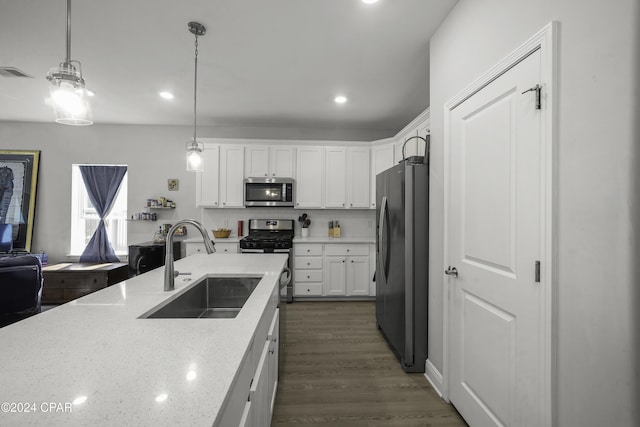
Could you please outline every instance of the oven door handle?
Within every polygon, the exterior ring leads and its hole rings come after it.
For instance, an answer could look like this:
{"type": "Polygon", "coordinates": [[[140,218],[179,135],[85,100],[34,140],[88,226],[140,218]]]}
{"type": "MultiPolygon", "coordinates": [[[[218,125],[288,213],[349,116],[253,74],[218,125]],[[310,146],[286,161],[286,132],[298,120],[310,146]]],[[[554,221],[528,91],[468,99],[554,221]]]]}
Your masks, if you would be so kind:
{"type": "Polygon", "coordinates": [[[290,269],[291,268],[285,267],[282,272],[280,276],[280,289],[282,289],[286,287],[291,283],[292,277],[292,273],[290,269]],[[286,273],[286,276],[283,280],[283,277],[286,273]]]}

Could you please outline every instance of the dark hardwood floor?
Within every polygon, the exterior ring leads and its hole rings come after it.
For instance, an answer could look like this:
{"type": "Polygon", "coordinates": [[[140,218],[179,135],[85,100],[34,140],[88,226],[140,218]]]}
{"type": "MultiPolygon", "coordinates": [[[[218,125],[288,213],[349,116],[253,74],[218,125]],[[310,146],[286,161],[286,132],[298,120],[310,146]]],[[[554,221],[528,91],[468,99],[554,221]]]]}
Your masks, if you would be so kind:
{"type": "Polygon", "coordinates": [[[423,374],[408,374],[403,371],[376,327],[375,318],[375,303],[371,301],[357,302],[297,302],[287,305],[285,348],[281,360],[282,374],[278,389],[272,422],[272,426],[299,426],[303,425],[330,426],[467,426],[451,405],[446,404],[431,387],[423,374]]]}

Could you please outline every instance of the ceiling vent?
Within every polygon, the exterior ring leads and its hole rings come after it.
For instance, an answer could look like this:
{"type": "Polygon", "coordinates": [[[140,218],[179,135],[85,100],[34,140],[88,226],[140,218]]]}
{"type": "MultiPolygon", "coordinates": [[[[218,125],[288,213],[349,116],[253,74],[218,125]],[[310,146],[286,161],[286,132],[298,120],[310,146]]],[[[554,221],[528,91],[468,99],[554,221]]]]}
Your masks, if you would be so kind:
{"type": "Polygon", "coordinates": [[[22,78],[33,78],[33,76],[29,75],[15,67],[0,67],[0,76],[4,77],[13,78],[17,77],[22,78]]]}

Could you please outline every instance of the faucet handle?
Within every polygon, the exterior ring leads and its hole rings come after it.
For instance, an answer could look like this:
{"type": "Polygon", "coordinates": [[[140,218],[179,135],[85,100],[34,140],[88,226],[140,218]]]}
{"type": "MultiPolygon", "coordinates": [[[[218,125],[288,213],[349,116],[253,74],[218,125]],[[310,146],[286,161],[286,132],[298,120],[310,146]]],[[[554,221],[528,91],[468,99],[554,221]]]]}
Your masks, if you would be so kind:
{"type": "Polygon", "coordinates": [[[176,277],[180,275],[190,275],[193,273],[189,272],[184,272],[174,271],[174,277],[176,277]]]}

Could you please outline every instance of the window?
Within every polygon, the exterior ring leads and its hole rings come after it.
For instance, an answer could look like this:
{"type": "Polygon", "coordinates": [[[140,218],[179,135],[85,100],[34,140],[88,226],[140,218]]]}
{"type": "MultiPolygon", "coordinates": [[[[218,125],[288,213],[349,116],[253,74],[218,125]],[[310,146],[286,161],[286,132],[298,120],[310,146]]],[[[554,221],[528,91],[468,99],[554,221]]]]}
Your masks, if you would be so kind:
{"type": "MultiPolygon", "coordinates": [[[[100,220],[98,215],[91,203],[78,165],[73,164],[72,168],[71,235],[70,256],[80,256],[93,235],[100,220]]],[[[117,255],[127,255],[128,251],[127,238],[127,203],[128,173],[123,178],[113,206],[105,221],[106,228],[111,245],[117,255]]]]}

